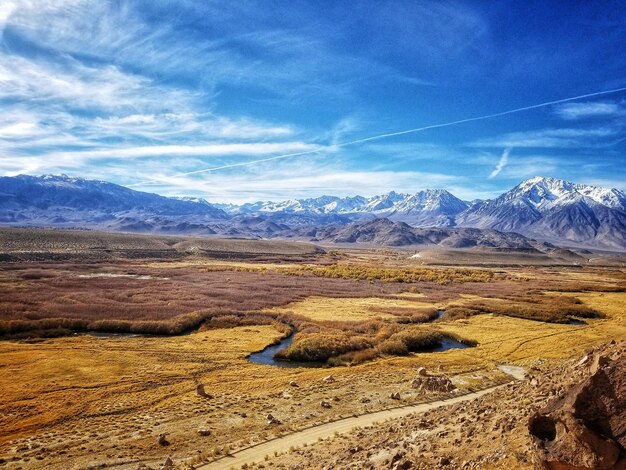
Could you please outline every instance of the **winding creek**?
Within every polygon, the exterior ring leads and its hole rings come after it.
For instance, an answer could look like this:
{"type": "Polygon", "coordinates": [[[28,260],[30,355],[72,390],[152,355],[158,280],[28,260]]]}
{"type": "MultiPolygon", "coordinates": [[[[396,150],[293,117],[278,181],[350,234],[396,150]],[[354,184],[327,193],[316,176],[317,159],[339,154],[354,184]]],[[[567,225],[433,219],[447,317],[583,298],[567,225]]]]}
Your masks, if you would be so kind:
{"type": "Polygon", "coordinates": [[[317,367],[328,367],[326,363],[318,362],[290,361],[274,359],[274,355],[279,351],[288,348],[293,343],[295,335],[295,331],[276,344],[270,345],[265,348],[261,351],[250,354],[247,358],[250,362],[261,364],[291,368],[304,367],[312,368],[317,367]]]}
{"type": "MultiPolygon", "coordinates": [[[[247,358],[250,362],[267,365],[290,368],[297,368],[301,367],[312,368],[329,367],[326,362],[312,362],[279,360],[274,357],[277,352],[287,348],[293,343],[295,336],[295,331],[277,343],[268,346],[260,351],[250,354],[247,358]]],[[[447,337],[443,337],[436,346],[418,351],[416,353],[424,353],[443,352],[452,349],[463,349],[472,347],[468,345],[447,337]]],[[[432,320],[437,320],[443,316],[444,310],[439,310],[436,317],[432,320]]]]}

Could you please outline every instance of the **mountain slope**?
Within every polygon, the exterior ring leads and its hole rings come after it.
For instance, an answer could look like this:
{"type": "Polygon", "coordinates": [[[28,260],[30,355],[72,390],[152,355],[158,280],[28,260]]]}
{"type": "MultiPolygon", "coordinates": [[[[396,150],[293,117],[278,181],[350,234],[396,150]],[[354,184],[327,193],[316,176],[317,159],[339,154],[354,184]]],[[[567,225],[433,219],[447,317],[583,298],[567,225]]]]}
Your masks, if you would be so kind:
{"type": "Polygon", "coordinates": [[[467,208],[468,204],[444,190],[435,190],[429,189],[412,194],[407,194],[392,192],[367,198],[359,196],[341,198],[332,196],[323,196],[315,198],[288,200],[281,202],[263,202],[249,203],[238,206],[223,206],[232,214],[305,214],[311,217],[319,215],[340,215],[345,216],[352,220],[357,220],[367,216],[388,217],[394,220],[406,222],[415,225],[448,226],[454,225],[454,217],[467,208]]]}
{"type": "Polygon", "coordinates": [[[554,178],[535,177],[524,181],[514,188],[495,199],[476,203],[457,216],[456,221],[457,225],[466,227],[489,228],[502,231],[515,231],[541,239],[566,241],[587,245],[593,245],[611,248],[626,248],[626,193],[618,190],[572,183],[554,178]]]}
{"type": "Polygon", "coordinates": [[[149,231],[153,223],[165,220],[191,222],[202,222],[227,219],[227,215],[221,210],[214,207],[205,201],[199,202],[164,197],[159,195],[135,191],[125,187],[106,182],[59,176],[48,176],[36,177],[22,175],[15,177],[0,177],[0,222],[30,225],[46,225],[107,226],[120,229],[126,228],[136,231],[149,231]]]}
{"type": "MultiPolygon", "coordinates": [[[[397,246],[423,243],[425,234],[414,230],[415,227],[453,227],[487,229],[503,232],[514,232],[533,238],[563,244],[622,250],[626,249],[626,193],[619,190],[572,183],[560,179],[535,177],[524,181],[495,199],[466,203],[444,190],[426,190],[411,194],[391,192],[367,198],[361,196],[345,197],[325,196],[276,202],[259,202],[240,205],[224,204],[217,206],[199,198],[172,198],[136,191],[111,183],[59,176],[0,177],[0,225],[53,226],[139,232],[274,238],[313,237],[345,243],[364,242],[397,246]]],[[[480,234],[465,232],[454,244],[473,246],[476,237],[485,240],[480,234]]]]}
{"type": "Polygon", "coordinates": [[[373,220],[356,222],[343,226],[337,226],[321,227],[308,233],[312,241],[321,242],[346,243],[359,243],[383,246],[410,246],[414,245],[437,246],[449,248],[472,248],[476,247],[506,249],[531,252],[550,251],[556,248],[552,245],[539,242],[513,232],[506,233],[490,229],[465,228],[461,227],[440,227],[416,228],[402,222],[395,222],[385,218],[379,218],[373,220]]]}

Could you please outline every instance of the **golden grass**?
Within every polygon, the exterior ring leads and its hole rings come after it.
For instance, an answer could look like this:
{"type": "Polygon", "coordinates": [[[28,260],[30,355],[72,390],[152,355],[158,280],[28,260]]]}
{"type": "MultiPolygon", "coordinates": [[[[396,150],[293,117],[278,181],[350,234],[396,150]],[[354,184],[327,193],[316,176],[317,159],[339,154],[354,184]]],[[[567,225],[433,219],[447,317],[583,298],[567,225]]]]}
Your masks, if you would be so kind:
{"type": "Polygon", "coordinates": [[[478,315],[465,319],[442,324],[443,331],[474,339],[479,343],[478,347],[461,351],[448,351],[445,355],[458,356],[459,361],[470,357],[488,362],[506,361],[517,362],[526,362],[539,358],[565,358],[580,354],[586,349],[596,344],[613,339],[620,340],[626,339],[626,324],[623,311],[626,306],[626,293],[580,293],[576,295],[585,305],[598,311],[607,317],[602,319],[585,319],[586,325],[567,325],[546,323],[510,317],[491,315],[478,315]]]}
{"type": "Polygon", "coordinates": [[[305,275],[310,274],[320,277],[339,279],[348,279],[402,283],[431,282],[442,284],[473,282],[490,282],[496,277],[492,271],[466,268],[410,268],[398,266],[394,267],[378,267],[359,264],[333,264],[326,266],[317,266],[305,265],[295,268],[281,269],[280,272],[291,275],[305,275]]]}
{"type": "MultiPolygon", "coordinates": [[[[430,309],[437,306],[431,303],[408,300],[401,298],[378,298],[374,297],[356,298],[338,298],[311,296],[302,301],[294,302],[284,306],[264,310],[270,313],[286,313],[291,312],[314,321],[356,321],[369,320],[375,318],[392,319],[397,316],[387,313],[383,313],[374,309],[383,308],[430,309]]],[[[405,299],[420,298],[419,294],[404,294],[405,299]]]]}
{"type": "Polygon", "coordinates": [[[612,339],[626,339],[626,293],[581,293],[576,295],[585,304],[605,314],[604,319],[588,319],[586,326],[560,325],[492,315],[478,315],[467,319],[436,323],[438,331],[478,341],[478,347],[386,358],[351,367],[340,367],[331,370],[338,382],[329,387],[320,380],[330,372],[326,369],[287,369],[248,363],[244,356],[278,339],[282,334],[270,325],[211,330],[180,337],[156,338],[101,338],[83,336],[42,341],[35,344],[0,342],[0,388],[4,392],[0,408],[0,458],[17,456],[22,467],[60,469],[70,460],[80,466],[98,462],[112,462],[121,455],[127,458],[140,454],[150,462],[161,462],[170,454],[178,458],[194,455],[198,449],[206,450],[232,443],[237,446],[241,439],[272,437],[264,418],[270,411],[294,428],[302,427],[326,420],[331,416],[384,408],[390,404],[376,399],[398,389],[407,400],[413,392],[409,384],[418,366],[459,376],[459,382],[478,387],[495,374],[494,367],[497,362],[529,363],[539,358],[556,359],[578,355],[591,346],[612,339]],[[44,460],[35,460],[36,450],[17,451],[27,440],[47,448],[44,460]],[[201,401],[194,393],[195,380],[200,380],[215,399],[201,401]],[[319,401],[337,396],[340,400],[331,410],[319,413],[319,401]],[[166,432],[174,447],[164,448],[155,445],[156,434],[166,432]],[[196,435],[197,428],[210,428],[213,433],[209,441],[196,435]],[[299,388],[288,387],[289,380],[297,380],[299,388]],[[361,397],[373,398],[371,403],[361,404],[361,397]],[[88,437],[95,432],[99,439],[88,437]]]}

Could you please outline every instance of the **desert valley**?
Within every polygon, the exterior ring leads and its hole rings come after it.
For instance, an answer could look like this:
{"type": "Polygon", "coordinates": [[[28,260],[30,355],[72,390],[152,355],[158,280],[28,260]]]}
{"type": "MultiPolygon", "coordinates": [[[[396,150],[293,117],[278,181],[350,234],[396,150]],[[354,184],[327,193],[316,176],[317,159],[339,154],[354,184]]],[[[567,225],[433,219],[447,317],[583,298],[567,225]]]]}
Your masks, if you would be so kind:
{"type": "MultiPolygon", "coordinates": [[[[560,442],[557,454],[550,454],[550,442],[534,434],[529,419],[572,392],[570,386],[597,376],[598,362],[615,370],[616,390],[623,392],[626,287],[625,256],[616,251],[572,246],[564,248],[518,235],[490,230],[429,229],[450,243],[434,243],[431,238],[396,245],[398,223],[375,217],[366,241],[322,241],[228,237],[126,233],[62,228],[8,227],[0,229],[2,243],[0,281],[0,386],[3,391],[0,440],[1,468],[118,468],[122,469],[193,468],[533,468],[540,458],[599,463],[592,468],[609,468],[605,448],[593,442],[583,454],[560,442]]],[[[623,446],[620,424],[612,424],[601,438],[623,446]]],[[[608,422],[623,422],[623,394],[608,422]]],[[[343,228],[323,227],[310,232],[346,230],[356,225],[349,221],[343,228]]],[[[69,208],[76,218],[91,213],[69,208]]],[[[68,190],[65,183],[55,193],[68,190]]]]}
{"type": "Polygon", "coordinates": [[[362,0],[0,0],[0,470],[626,470],[626,53],[626,1],[591,1],[362,0]]]}

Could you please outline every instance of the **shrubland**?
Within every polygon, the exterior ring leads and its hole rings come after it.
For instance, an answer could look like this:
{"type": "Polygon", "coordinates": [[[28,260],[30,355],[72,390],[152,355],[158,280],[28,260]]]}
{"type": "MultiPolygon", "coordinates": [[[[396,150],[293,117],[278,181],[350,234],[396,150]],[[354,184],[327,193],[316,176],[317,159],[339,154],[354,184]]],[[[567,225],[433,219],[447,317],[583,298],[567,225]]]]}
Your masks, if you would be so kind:
{"type": "MultiPolygon", "coordinates": [[[[424,351],[435,347],[445,338],[451,336],[442,332],[435,326],[392,324],[380,321],[378,322],[368,322],[355,329],[360,332],[350,334],[345,325],[328,325],[324,328],[306,328],[297,334],[291,346],[277,353],[277,359],[299,361],[328,362],[329,365],[353,365],[386,356],[403,356],[413,352],[424,351]]],[[[471,345],[472,341],[455,337],[455,339],[471,345]]]]}
{"type": "Polygon", "coordinates": [[[453,303],[447,307],[444,318],[449,320],[468,317],[473,315],[487,313],[554,323],[571,323],[572,317],[595,318],[602,316],[599,312],[590,307],[585,305],[576,297],[557,295],[536,294],[502,299],[484,299],[467,301],[460,305],[453,303]]]}

